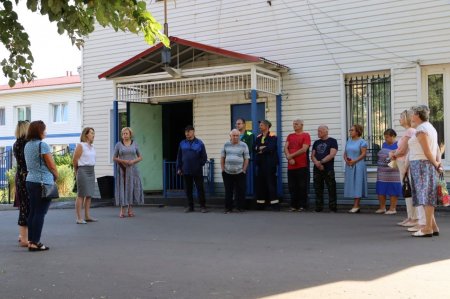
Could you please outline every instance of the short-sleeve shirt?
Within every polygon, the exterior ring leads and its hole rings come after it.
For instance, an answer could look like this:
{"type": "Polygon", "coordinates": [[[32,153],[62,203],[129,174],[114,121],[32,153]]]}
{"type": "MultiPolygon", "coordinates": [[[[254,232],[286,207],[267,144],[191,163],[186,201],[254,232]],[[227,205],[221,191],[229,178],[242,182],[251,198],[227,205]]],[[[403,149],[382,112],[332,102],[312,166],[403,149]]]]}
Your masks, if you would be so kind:
{"type": "MultiPolygon", "coordinates": [[[[319,161],[323,159],[330,154],[331,149],[334,148],[337,152],[338,148],[337,140],[333,138],[330,137],[325,140],[319,139],[314,142],[313,147],[314,154],[315,158],[319,161]]],[[[323,164],[325,170],[333,170],[334,168],[334,158],[329,161],[323,164]]]]}
{"type": "Polygon", "coordinates": [[[223,148],[221,152],[221,157],[225,158],[225,164],[224,171],[229,174],[240,174],[243,170],[243,166],[244,160],[250,158],[249,152],[247,144],[241,141],[237,144],[233,144],[229,141],[225,143],[223,148]]]}
{"type": "MultiPolygon", "coordinates": [[[[407,140],[409,140],[411,137],[415,135],[416,131],[415,129],[410,127],[410,128],[407,129],[402,137],[398,142],[398,148],[399,150],[403,148],[404,147],[408,147],[407,140]]],[[[404,156],[398,157],[397,156],[397,160],[405,161],[407,155],[405,154],[404,156]]]]}
{"type": "Polygon", "coordinates": [[[47,167],[45,161],[39,154],[39,145],[41,142],[41,155],[51,153],[51,150],[48,144],[39,140],[30,140],[25,146],[24,150],[26,163],[28,172],[27,176],[26,181],[38,183],[42,182],[45,184],[54,184],[54,180],[52,174],[47,167]]]}
{"type": "MultiPolygon", "coordinates": [[[[289,134],[286,141],[287,142],[289,143],[288,148],[288,152],[291,154],[299,150],[303,147],[304,143],[308,145],[308,148],[311,144],[311,139],[309,133],[303,132],[299,134],[293,133],[289,134]]],[[[308,167],[308,156],[306,152],[299,155],[294,158],[295,162],[294,166],[289,163],[288,164],[288,170],[293,169],[305,168],[308,167]]]]}
{"type": "Polygon", "coordinates": [[[409,161],[418,160],[428,160],[424,153],[423,149],[419,142],[417,138],[417,133],[423,132],[428,135],[430,144],[429,144],[431,152],[434,156],[437,152],[438,146],[437,132],[430,122],[424,122],[416,128],[416,134],[411,137],[408,142],[409,150],[409,161]]]}

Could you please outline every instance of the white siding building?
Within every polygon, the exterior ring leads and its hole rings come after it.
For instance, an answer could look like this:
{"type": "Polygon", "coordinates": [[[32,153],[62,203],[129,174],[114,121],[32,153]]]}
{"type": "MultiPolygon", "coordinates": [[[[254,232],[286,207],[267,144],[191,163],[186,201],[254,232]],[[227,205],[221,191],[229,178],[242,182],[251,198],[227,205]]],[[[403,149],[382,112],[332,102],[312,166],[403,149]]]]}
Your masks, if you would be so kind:
{"type": "Polygon", "coordinates": [[[46,125],[47,136],[45,142],[52,146],[54,150],[61,150],[69,146],[74,147],[79,140],[81,129],[81,115],[82,105],[80,76],[76,75],[68,75],[70,76],[35,80],[30,83],[18,83],[12,88],[6,85],[0,86],[0,148],[4,150],[10,148],[16,140],[14,135],[17,122],[21,120],[30,120],[28,121],[40,120],[44,121],[46,125]]]}
{"type": "MultiPolygon", "coordinates": [[[[364,136],[374,150],[379,146],[383,130],[391,126],[401,134],[402,129],[398,123],[399,113],[415,104],[424,103],[432,107],[432,122],[439,130],[441,148],[445,151],[445,141],[450,138],[450,80],[450,5],[449,1],[395,0],[391,1],[373,0],[364,1],[346,0],[335,1],[317,0],[277,0],[269,1],[253,0],[241,1],[177,0],[168,4],[169,34],[183,40],[173,40],[171,69],[164,69],[158,48],[151,49],[140,37],[99,27],[87,40],[83,53],[83,124],[96,128],[97,176],[113,174],[111,151],[114,141],[114,101],[118,101],[118,113],[128,111],[128,123],[137,130],[136,137],[142,148],[145,162],[140,166],[143,171],[144,188],[148,190],[161,190],[162,159],[173,160],[173,150],[177,145],[174,139],[166,138],[182,131],[180,127],[168,129],[171,123],[180,124],[191,119],[197,134],[205,143],[209,157],[218,165],[222,145],[228,138],[236,105],[252,103],[251,90],[258,91],[257,102],[262,104],[264,117],[271,120],[282,142],[292,130],[292,119],[297,118],[305,119],[304,129],[316,140],[316,128],[321,124],[329,125],[331,136],[337,139],[340,147],[335,163],[337,182],[343,183],[342,153],[350,123],[362,123],[365,129],[364,136]],[[217,81],[207,81],[207,78],[233,75],[232,83],[237,81],[237,73],[246,73],[250,72],[248,86],[230,89],[219,87],[217,81]],[[161,82],[179,82],[194,79],[217,89],[204,93],[198,91],[180,92],[176,84],[162,87],[161,82]],[[265,90],[258,80],[261,74],[281,83],[280,90],[265,90]],[[200,43],[190,47],[182,48],[191,42],[200,43]],[[156,88],[143,90],[144,85],[156,88]],[[167,93],[158,95],[156,89],[167,93]]],[[[148,1],[150,10],[158,20],[163,20],[163,2],[148,1]]],[[[286,162],[283,156],[282,166],[283,182],[286,182],[286,162]]],[[[216,167],[215,182],[221,182],[220,167],[216,167]]],[[[369,168],[374,183],[374,168],[369,168]]],[[[446,155],[444,162],[448,165],[450,155],[446,155]]]]}

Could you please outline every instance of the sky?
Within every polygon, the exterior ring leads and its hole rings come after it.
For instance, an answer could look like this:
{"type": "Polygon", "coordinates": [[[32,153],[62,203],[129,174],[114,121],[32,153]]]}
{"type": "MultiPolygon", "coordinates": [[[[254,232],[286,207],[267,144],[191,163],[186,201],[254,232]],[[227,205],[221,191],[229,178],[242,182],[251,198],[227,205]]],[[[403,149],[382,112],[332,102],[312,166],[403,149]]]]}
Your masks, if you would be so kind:
{"type": "MultiPolygon", "coordinates": [[[[72,46],[71,42],[67,34],[61,35],[57,34],[57,28],[56,23],[50,23],[47,16],[41,16],[38,12],[34,13],[26,9],[26,1],[21,1],[16,11],[19,16],[19,20],[28,34],[31,44],[31,49],[34,59],[33,70],[38,79],[65,76],[68,71],[78,75],[77,67],[81,66],[81,52],[76,46],[72,46]]],[[[0,60],[10,55],[0,43],[0,60]]],[[[0,67],[0,84],[7,84],[8,80],[4,76],[0,67]]]]}

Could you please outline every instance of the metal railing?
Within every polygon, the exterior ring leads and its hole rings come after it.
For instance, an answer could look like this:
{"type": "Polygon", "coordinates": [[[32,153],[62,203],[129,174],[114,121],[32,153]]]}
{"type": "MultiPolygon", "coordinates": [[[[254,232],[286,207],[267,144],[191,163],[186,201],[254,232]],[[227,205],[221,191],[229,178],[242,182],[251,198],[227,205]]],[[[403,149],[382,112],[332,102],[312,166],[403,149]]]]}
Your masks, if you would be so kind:
{"type": "MultiPolygon", "coordinates": [[[[182,176],[177,174],[176,163],[175,161],[169,161],[163,160],[163,194],[165,198],[172,196],[180,196],[184,195],[184,184],[182,176]]],[[[205,183],[205,191],[210,195],[214,195],[214,159],[209,159],[203,167],[203,175],[205,183]]]]}

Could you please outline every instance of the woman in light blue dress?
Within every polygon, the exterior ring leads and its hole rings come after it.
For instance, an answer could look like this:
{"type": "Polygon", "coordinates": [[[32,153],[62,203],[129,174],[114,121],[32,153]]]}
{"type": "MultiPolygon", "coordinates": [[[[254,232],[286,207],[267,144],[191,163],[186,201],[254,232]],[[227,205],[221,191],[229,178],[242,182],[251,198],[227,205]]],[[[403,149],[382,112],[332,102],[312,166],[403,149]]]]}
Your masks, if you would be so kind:
{"type": "Polygon", "coordinates": [[[354,203],[353,208],[348,213],[360,213],[360,199],[366,197],[368,193],[367,186],[367,173],[365,160],[367,148],[367,142],[361,138],[363,131],[363,126],[354,123],[350,130],[350,137],[347,142],[344,153],[344,160],[346,164],[345,169],[344,197],[354,199],[354,203]]]}

